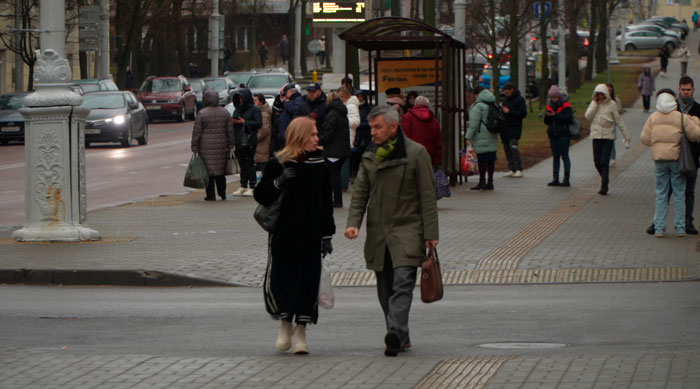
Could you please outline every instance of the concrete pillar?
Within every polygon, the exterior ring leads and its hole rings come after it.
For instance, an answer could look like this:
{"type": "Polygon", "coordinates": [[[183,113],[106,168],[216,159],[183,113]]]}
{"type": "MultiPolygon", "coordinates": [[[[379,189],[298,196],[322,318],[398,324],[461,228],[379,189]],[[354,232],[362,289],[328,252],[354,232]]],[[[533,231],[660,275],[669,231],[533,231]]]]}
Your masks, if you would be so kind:
{"type": "Polygon", "coordinates": [[[609,24],[608,43],[608,48],[609,64],[619,64],[620,62],[617,54],[616,41],[616,32],[617,28],[619,11],[617,10],[610,14],[609,24]]]}
{"type": "Polygon", "coordinates": [[[466,38],[466,24],[465,19],[467,3],[466,0],[455,0],[454,5],[455,18],[454,31],[454,36],[457,40],[461,42],[465,42],[466,38]]]}
{"type": "Polygon", "coordinates": [[[34,80],[36,91],[25,98],[26,108],[19,109],[25,120],[25,161],[26,165],[25,222],[23,228],[13,233],[13,239],[19,241],[80,241],[101,239],[98,232],[83,225],[87,214],[84,141],[84,124],[89,110],[80,106],[82,98],[70,88],[72,73],[70,64],[60,53],[65,53],[65,9],[63,0],[41,0],[40,22],[41,30],[40,42],[43,52],[37,51],[34,80]],[[53,50],[50,45],[55,45],[59,50],[53,50]]]}
{"type": "Polygon", "coordinates": [[[99,42],[100,48],[100,59],[99,78],[109,78],[110,74],[110,53],[109,36],[110,32],[109,27],[109,0],[100,0],[100,38],[99,42]]]}
{"type": "MultiPolygon", "coordinates": [[[[209,21],[209,50],[211,74],[212,77],[218,77],[219,73],[219,25],[221,16],[219,13],[219,0],[214,0],[212,14],[209,21]]],[[[258,48],[254,47],[254,51],[258,48]]]]}
{"type": "Polygon", "coordinates": [[[295,78],[300,78],[303,76],[301,66],[301,59],[302,53],[306,53],[306,48],[302,48],[301,42],[302,26],[302,10],[301,3],[300,1],[296,8],[295,15],[295,46],[294,59],[295,57],[293,73],[295,78]]]}
{"type": "MultiPolygon", "coordinates": [[[[333,51],[330,59],[333,73],[339,74],[343,74],[344,77],[346,73],[345,53],[346,51],[346,45],[345,41],[339,38],[339,34],[343,31],[336,28],[332,28],[334,29],[330,30],[332,37],[332,49],[333,51]]],[[[327,61],[328,59],[328,55],[326,55],[327,61]]]]}

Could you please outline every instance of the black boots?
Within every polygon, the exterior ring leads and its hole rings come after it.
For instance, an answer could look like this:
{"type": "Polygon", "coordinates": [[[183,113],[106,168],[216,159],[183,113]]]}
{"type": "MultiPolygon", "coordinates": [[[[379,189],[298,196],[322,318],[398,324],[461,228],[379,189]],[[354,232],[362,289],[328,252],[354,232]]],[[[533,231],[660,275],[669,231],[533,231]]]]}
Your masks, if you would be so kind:
{"type": "Polygon", "coordinates": [[[562,181],[560,186],[566,187],[570,187],[570,175],[569,173],[565,173],[563,181],[562,181]]]}
{"type": "Polygon", "coordinates": [[[609,189],[608,184],[607,182],[603,182],[601,185],[601,188],[598,193],[601,195],[607,195],[609,189]]]}
{"type": "Polygon", "coordinates": [[[552,186],[560,186],[560,183],[558,177],[558,173],[553,173],[553,180],[550,182],[546,184],[551,187],[552,186]]]}

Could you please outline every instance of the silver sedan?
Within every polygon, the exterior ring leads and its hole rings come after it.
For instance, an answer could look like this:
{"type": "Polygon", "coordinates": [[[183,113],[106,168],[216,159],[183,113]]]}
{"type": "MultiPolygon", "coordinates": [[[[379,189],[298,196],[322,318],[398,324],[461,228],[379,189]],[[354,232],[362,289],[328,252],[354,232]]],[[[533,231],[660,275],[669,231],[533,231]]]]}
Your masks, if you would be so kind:
{"type": "MultiPolygon", "coordinates": [[[[625,34],[625,44],[624,46],[625,50],[648,49],[659,49],[665,46],[670,50],[672,50],[680,46],[680,42],[677,38],[660,34],[656,32],[645,30],[640,30],[638,31],[630,31],[625,34]]],[[[617,35],[616,40],[617,48],[621,50],[621,35],[617,35]]]]}

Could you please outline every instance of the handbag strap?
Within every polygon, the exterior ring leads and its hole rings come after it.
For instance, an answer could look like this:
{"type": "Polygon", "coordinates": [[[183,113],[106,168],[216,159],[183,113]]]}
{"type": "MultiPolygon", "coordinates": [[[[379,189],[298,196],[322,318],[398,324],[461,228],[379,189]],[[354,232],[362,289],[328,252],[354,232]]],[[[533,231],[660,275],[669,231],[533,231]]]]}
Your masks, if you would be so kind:
{"type": "Polygon", "coordinates": [[[428,256],[429,258],[433,258],[436,262],[439,262],[438,255],[436,247],[429,247],[428,250],[428,256]]]}

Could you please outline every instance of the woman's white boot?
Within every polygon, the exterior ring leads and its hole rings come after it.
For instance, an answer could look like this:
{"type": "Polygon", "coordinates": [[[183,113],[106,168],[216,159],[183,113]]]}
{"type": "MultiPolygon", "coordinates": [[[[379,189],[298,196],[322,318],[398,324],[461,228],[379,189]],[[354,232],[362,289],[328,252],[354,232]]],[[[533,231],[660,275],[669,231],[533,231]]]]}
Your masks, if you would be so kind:
{"type": "Polygon", "coordinates": [[[294,333],[294,347],[293,352],[296,354],[308,354],[309,352],[306,337],[306,326],[298,324],[295,328],[294,333]]]}
{"type": "Polygon", "coordinates": [[[281,320],[281,325],[276,343],[277,350],[284,351],[288,350],[291,346],[291,339],[293,330],[292,323],[286,320],[281,320]]]}

